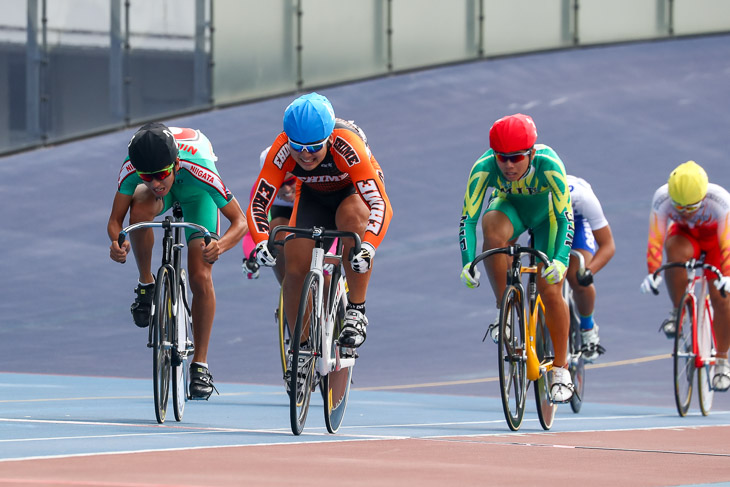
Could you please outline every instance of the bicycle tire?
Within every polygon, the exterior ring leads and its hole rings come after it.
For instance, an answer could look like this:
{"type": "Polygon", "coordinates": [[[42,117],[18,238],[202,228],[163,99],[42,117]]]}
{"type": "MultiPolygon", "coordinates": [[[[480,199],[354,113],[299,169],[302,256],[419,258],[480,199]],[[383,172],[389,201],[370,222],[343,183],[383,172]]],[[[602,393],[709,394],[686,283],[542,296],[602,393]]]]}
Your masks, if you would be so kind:
{"type": "Polygon", "coordinates": [[[292,339],[291,351],[292,355],[292,369],[289,374],[290,420],[293,435],[300,435],[303,430],[308,413],[314,379],[315,354],[317,354],[315,334],[317,327],[316,304],[319,298],[318,293],[318,286],[319,276],[315,273],[310,271],[305,278],[299,306],[295,329],[292,339]],[[309,327],[310,335],[307,343],[312,346],[311,350],[302,349],[302,335],[305,327],[309,327]],[[301,391],[297,379],[300,375],[306,377],[301,391]]]}
{"type": "Polygon", "coordinates": [[[680,416],[684,417],[688,412],[691,400],[695,367],[695,355],[693,349],[693,332],[692,325],[695,311],[693,301],[687,292],[682,297],[678,311],[673,356],[674,391],[676,408],[680,416]]]}
{"type": "Polygon", "coordinates": [[[569,302],[570,322],[569,349],[570,356],[569,368],[575,389],[570,401],[571,409],[575,414],[579,413],[582,406],[585,383],[585,361],[582,355],[582,337],[580,329],[580,324],[576,317],[575,304],[571,294],[569,302]]]}
{"type": "Polygon", "coordinates": [[[289,332],[285,317],[283,305],[283,288],[280,288],[280,291],[278,301],[278,305],[275,314],[275,318],[277,322],[280,359],[283,374],[286,375],[287,371],[287,353],[289,341],[289,332]]]}
{"type": "Polygon", "coordinates": [[[521,292],[514,286],[509,285],[503,295],[500,312],[499,323],[498,360],[500,389],[504,416],[510,429],[515,432],[520,428],[525,409],[525,399],[527,388],[525,341],[525,326],[521,292]],[[517,333],[512,332],[517,329],[517,333]]]}
{"type": "Polygon", "coordinates": [[[151,325],[155,328],[152,332],[153,368],[153,383],[155,412],[158,423],[164,423],[165,419],[170,390],[171,374],[171,359],[169,333],[172,320],[172,303],[169,270],[165,267],[161,267],[157,276],[154,297],[154,310],[152,314],[151,325]]]}
{"type": "Polygon", "coordinates": [[[173,366],[172,388],[174,415],[177,422],[182,421],[185,407],[188,397],[187,385],[189,372],[188,367],[189,348],[191,328],[191,319],[186,305],[188,293],[188,287],[185,269],[181,269],[180,274],[180,278],[179,293],[177,303],[177,315],[175,320],[173,320],[174,325],[171,336],[175,337],[174,346],[171,353],[178,354],[173,366]]]}
{"type": "MultiPolygon", "coordinates": [[[[339,370],[331,372],[322,378],[322,385],[321,389],[324,406],[325,425],[329,433],[334,434],[338,431],[343,421],[348,401],[352,378],[353,366],[348,367],[344,367],[339,370]]],[[[338,304],[335,319],[335,325],[333,329],[333,337],[338,337],[341,331],[344,321],[346,309],[346,300],[342,299],[338,304]]],[[[339,352],[339,348],[335,339],[333,339],[330,352],[332,357],[339,352]]]]}
{"type": "MultiPolygon", "coordinates": [[[[548,371],[542,373],[540,377],[535,381],[534,387],[537,411],[540,424],[544,430],[549,430],[552,426],[557,409],[557,404],[553,403],[550,396],[550,388],[552,372],[548,371]]],[[[537,312],[536,334],[535,339],[537,356],[541,364],[552,363],[554,357],[554,353],[549,331],[546,325],[545,320],[544,312],[541,306],[539,306],[537,312]]]]}
{"type": "Polygon", "coordinates": [[[703,416],[707,416],[711,411],[714,395],[714,389],[712,385],[712,379],[714,375],[714,365],[710,362],[712,354],[715,349],[714,337],[711,325],[711,320],[709,304],[706,297],[706,301],[702,306],[702,318],[699,322],[697,334],[699,356],[703,362],[702,366],[698,368],[697,383],[698,398],[701,412],[703,416]]]}

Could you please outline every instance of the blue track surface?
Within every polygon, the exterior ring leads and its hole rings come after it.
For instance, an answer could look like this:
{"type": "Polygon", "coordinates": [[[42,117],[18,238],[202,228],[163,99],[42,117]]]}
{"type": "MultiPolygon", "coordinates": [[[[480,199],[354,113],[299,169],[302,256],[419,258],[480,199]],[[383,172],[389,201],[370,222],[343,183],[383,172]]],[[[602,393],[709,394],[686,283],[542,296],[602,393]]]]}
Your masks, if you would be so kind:
{"type": "MultiPolygon", "coordinates": [[[[353,393],[341,439],[351,435],[429,435],[504,432],[497,382],[482,379],[497,377],[496,347],[480,341],[495,311],[489,286],[469,291],[459,282],[458,224],[467,175],[474,160],[486,150],[488,128],[499,116],[520,111],[534,116],[541,141],[553,147],[565,162],[568,172],[588,179],[601,200],[617,241],[617,255],[596,278],[599,300],[596,316],[607,353],[601,361],[609,367],[588,370],[585,408],[578,417],[561,411],[556,428],[626,427],[635,423],[665,425],[675,423],[671,379],[670,342],[656,332],[670,305],[664,289],[660,297],[640,295],[638,287],[646,272],[645,257],[649,208],[652,195],[677,164],[692,158],[705,167],[712,181],[730,188],[727,166],[730,94],[730,36],[700,38],[593,48],[471,63],[324,89],[340,117],[353,119],[367,132],[374,154],[383,167],[395,217],[379,253],[368,297],[369,334],[355,371],[353,393]],[[403,385],[392,392],[362,390],[403,385]],[[424,424],[406,432],[396,424],[424,424]]],[[[0,159],[1,261],[0,342],[5,353],[2,366],[0,418],[112,422],[108,427],[95,426],[89,435],[142,434],[155,421],[151,403],[151,359],[144,332],[133,325],[129,311],[137,275],[133,264],[120,265],[109,260],[106,226],[119,170],[133,129],[0,159]],[[76,379],[15,373],[116,377],[131,379],[76,379]],[[123,399],[52,400],[48,398],[119,396],[123,399]]],[[[272,274],[264,271],[259,281],[246,281],[240,274],[241,250],[227,252],[214,268],[218,307],[208,361],[223,396],[189,406],[183,426],[206,430],[188,437],[244,442],[235,432],[206,431],[213,428],[240,428],[270,440],[297,441],[289,437],[273,317],[278,290],[272,274]]],[[[282,112],[292,97],[279,98],[172,120],[167,124],[201,128],[213,142],[222,176],[244,206],[258,169],[258,153],[280,132],[282,112]]],[[[711,417],[683,419],[681,424],[727,422],[730,394],[717,394],[711,417]]],[[[1,426],[6,440],[19,432],[48,434],[34,423],[10,421],[1,426]]],[[[1,447],[2,457],[42,453],[30,442],[1,447]]],[[[314,409],[310,421],[321,433],[323,423],[314,409]]],[[[123,450],[125,444],[106,438],[102,444],[123,450]]],[[[71,448],[93,451],[91,439],[71,448]]],[[[154,448],[157,432],[145,440],[154,448]]]]}

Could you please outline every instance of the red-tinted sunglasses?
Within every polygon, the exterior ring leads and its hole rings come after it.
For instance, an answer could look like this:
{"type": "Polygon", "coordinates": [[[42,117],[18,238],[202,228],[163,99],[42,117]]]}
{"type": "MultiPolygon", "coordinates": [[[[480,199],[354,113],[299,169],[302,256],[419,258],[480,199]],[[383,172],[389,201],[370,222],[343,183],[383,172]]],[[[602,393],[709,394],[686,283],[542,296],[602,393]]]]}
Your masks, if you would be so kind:
{"type": "Polygon", "coordinates": [[[152,182],[155,178],[161,181],[173,174],[174,170],[175,163],[173,163],[165,169],[159,171],[151,172],[143,172],[137,171],[138,176],[145,182],[152,182]]]}
{"type": "Polygon", "coordinates": [[[511,153],[507,154],[495,152],[496,158],[501,162],[511,162],[515,163],[524,157],[529,156],[532,149],[528,149],[528,150],[520,152],[511,153]]]}

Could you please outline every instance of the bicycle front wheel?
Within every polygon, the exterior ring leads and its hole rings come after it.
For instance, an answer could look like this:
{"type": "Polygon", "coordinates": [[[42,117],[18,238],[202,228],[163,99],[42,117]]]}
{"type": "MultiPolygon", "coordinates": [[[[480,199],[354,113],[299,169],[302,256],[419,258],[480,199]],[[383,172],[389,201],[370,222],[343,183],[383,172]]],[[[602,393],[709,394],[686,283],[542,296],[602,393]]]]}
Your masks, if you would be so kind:
{"type": "Polygon", "coordinates": [[[508,286],[504,292],[500,310],[499,327],[498,360],[500,388],[503,410],[509,428],[513,431],[518,431],[524,415],[527,384],[526,371],[525,333],[524,311],[520,290],[513,286],[508,286]]]}
{"type": "Polygon", "coordinates": [[[150,325],[154,327],[152,332],[153,366],[153,383],[155,412],[158,423],[164,423],[169,396],[171,373],[171,348],[170,333],[173,318],[171,280],[169,270],[162,266],[158,272],[153,303],[154,308],[150,325]]]}
{"type": "Polygon", "coordinates": [[[679,415],[683,417],[687,414],[691,400],[695,367],[695,355],[693,349],[693,340],[694,304],[689,294],[685,293],[681,300],[677,315],[676,332],[673,355],[673,362],[675,402],[679,415]]]}
{"type": "MultiPolygon", "coordinates": [[[[549,430],[552,426],[557,408],[557,404],[553,403],[550,396],[551,371],[547,371],[542,373],[534,385],[536,404],[539,421],[544,430],[549,430]]],[[[541,364],[553,363],[554,353],[549,331],[546,325],[543,307],[539,306],[537,310],[536,341],[536,348],[537,356],[541,364]]]]}
{"type": "Polygon", "coordinates": [[[294,332],[291,345],[292,361],[292,370],[289,371],[290,417],[291,428],[294,435],[300,435],[303,430],[306,420],[314,384],[315,366],[315,356],[318,352],[316,348],[316,338],[313,331],[318,330],[316,309],[319,298],[319,276],[313,272],[309,272],[305,278],[294,332]],[[305,330],[310,330],[309,338],[303,342],[303,335],[305,330]]]}

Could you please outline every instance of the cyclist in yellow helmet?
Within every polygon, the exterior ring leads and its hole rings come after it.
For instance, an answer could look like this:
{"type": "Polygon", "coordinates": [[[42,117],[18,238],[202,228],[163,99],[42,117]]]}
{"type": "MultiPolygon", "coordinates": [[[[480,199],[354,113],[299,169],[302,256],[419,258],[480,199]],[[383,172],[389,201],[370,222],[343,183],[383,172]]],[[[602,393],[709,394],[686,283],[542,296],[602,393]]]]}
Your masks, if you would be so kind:
{"type": "MultiPolygon", "coordinates": [[[[641,291],[645,293],[657,291],[662,280],[661,275],[654,280],[653,273],[662,265],[662,253],[666,251],[667,261],[681,262],[700,257],[700,252],[705,252],[705,262],[714,265],[722,271],[724,277],[714,280],[714,286],[709,286],[710,297],[714,311],[714,327],[716,342],[717,356],[713,385],[716,390],[728,390],[730,386],[730,366],[727,361],[730,344],[730,300],[722,297],[720,291],[730,292],[730,240],[726,237],[730,229],[730,193],[720,186],[709,182],[706,171],[694,161],[687,161],[673,170],[667,183],[656,191],[652,202],[647,255],[648,275],[641,284],[641,291]]],[[[677,309],[686,285],[686,269],[667,269],[667,286],[674,308],[667,319],[662,323],[661,330],[671,339],[676,333],[676,321],[677,309]]],[[[714,274],[707,273],[708,280],[714,279],[714,274]]]]}

